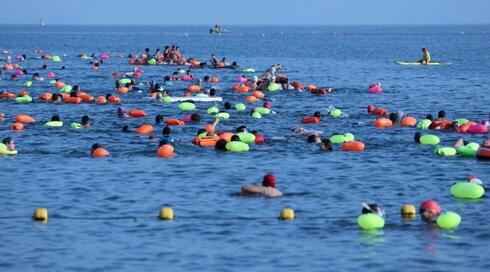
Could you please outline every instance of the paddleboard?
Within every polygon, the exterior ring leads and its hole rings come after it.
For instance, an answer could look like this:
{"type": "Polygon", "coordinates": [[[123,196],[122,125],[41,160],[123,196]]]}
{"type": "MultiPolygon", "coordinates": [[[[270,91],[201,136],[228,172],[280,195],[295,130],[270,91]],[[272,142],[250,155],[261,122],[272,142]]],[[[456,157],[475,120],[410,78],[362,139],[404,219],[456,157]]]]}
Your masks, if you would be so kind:
{"type": "Polygon", "coordinates": [[[420,62],[401,61],[400,61],[395,61],[396,64],[403,65],[449,65],[452,63],[444,62],[430,62],[426,64],[424,64],[420,62]]]}

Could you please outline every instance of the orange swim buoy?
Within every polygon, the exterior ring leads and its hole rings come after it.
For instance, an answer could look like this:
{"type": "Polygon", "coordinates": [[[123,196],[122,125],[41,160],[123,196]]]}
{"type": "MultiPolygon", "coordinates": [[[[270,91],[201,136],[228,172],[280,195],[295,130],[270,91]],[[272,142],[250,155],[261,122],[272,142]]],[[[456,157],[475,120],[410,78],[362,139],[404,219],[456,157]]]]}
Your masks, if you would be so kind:
{"type": "Polygon", "coordinates": [[[225,67],[225,64],[221,62],[217,63],[216,67],[218,68],[222,68],[225,67]]]}
{"type": "Polygon", "coordinates": [[[163,144],[165,145],[160,146],[157,151],[157,156],[163,158],[169,158],[174,156],[174,148],[172,145],[168,144],[163,144]]]}
{"type": "Polygon", "coordinates": [[[236,85],[232,87],[232,90],[239,92],[240,92],[244,93],[249,91],[250,89],[250,87],[243,85],[236,85]]]}
{"type": "Polygon", "coordinates": [[[202,88],[198,85],[191,85],[187,87],[187,91],[194,92],[200,91],[201,89],[202,88]]]}
{"type": "Polygon", "coordinates": [[[390,119],[384,118],[379,118],[374,120],[374,125],[379,128],[393,127],[393,123],[390,119]]]}
{"type": "Polygon", "coordinates": [[[80,104],[82,100],[80,97],[75,97],[68,96],[64,97],[64,102],[70,104],[80,104]]]}
{"type": "Polygon", "coordinates": [[[302,123],[308,124],[311,123],[318,123],[320,122],[320,118],[312,116],[310,117],[303,117],[302,119],[302,123]]]}
{"type": "Polygon", "coordinates": [[[257,97],[256,97],[252,95],[253,96],[248,96],[246,99],[247,102],[249,103],[253,103],[257,101],[257,97]]]}
{"type": "Polygon", "coordinates": [[[52,93],[46,92],[44,93],[43,93],[39,95],[39,99],[45,101],[51,101],[52,99],[52,93]]]}
{"type": "Polygon", "coordinates": [[[121,99],[118,97],[113,95],[111,96],[106,100],[109,102],[115,104],[119,104],[121,103],[121,99]]]}
{"type": "Polygon", "coordinates": [[[8,99],[12,99],[16,97],[16,94],[9,92],[4,92],[0,94],[0,98],[8,99]]]}
{"type": "Polygon", "coordinates": [[[211,77],[209,81],[212,83],[218,83],[219,82],[219,78],[217,77],[212,77],[212,79],[211,77]]]}
{"type": "Polygon", "coordinates": [[[128,92],[130,90],[126,87],[119,87],[118,89],[117,87],[117,92],[124,94],[128,92]]]}
{"type": "Polygon", "coordinates": [[[231,138],[234,134],[230,132],[224,132],[220,134],[219,135],[219,139],[223,139],[227,141],[228,142],[232,141],[231,140],[231,138]]]}
{"type": "Polygon", "coordinates": [[[417,121],[416,118],[415,118],[411,116],[406,116],[404,117],[403,117],[400,123],[401,125],[405,127],[412,126],[416,126],[417,121]]]}
{"type": "Polygon", "coordinates": [[[141,118],[146,117],[146,113],[142,110],[134,109],[135,110],[131,110],[128,112],[129,116],[136,118],[141,118]]]}
{"type": "Polygon", "coordinates": [[[197,60],[192,60],[190,64],[192,67],[196,67],[200,66],[201,62],[197,60]]]}
{"type": "Polygon", "coordinates": [[[15,123],[10,126],[10,130],[16,131],[20,131],[24,130],[24,126],[23,123],[18,122],[16,123],[15,123]]]}
{"type": "Polygon", "coordinates": [[[105,104],[107,103],[107,99],[103,96],[99,96],[98,98],[97,96],[97,103],[101,104],[105,104]]]}
{"type": "Polygon", "coordinates": [[[167,124],[165,125],[172,126],[182,126],[186,123],[182,120],[176,119],[168,119],[164,121],[167,124]]]}
{"type": "Polygon", "coordinates": [[[86,102],[90,103],[94,101],[94,97],[89,95],[85,93],[79,93],[79,95],[78,96],[83,100],[81,101],[86,102]]]}
{"type": "Polygon", "coordinates": [[[56,88],[63,88],[66,84],[64,82],[60,81],[56,81],[54,85],[56,88]]]}
{"type": "Polygon", "coordinates": [[[456,130],[458,133],[466,133],[467,131],[471,125],[467,123],[468,124],[464,124],[458,127],[456,130]]]}
{"type": "Polygon", "coordinates": [[[259,91],[253,91],[252,94],[254,96],[257,98],[262,99],[260,98],[264,98],[264,96],[265,96],[263,92],[259,91]]]}
{"type": "Polygon", "coordinates": [[[154,131],[153,126],[152,126],[148,124],[144,124],[146,125],[143,125],[137,128],[135,131],[137,134],[148,134],[154,131]]]}
{"type": "Polygon", "coordinates": [[[35,121],[36,120],[32,117],[28,115],[16,115],[15,120],[16,118],[16,122],[21,123],[34,123],[35,121]]]}
{"type": "Polygon", "coordinates": [[[91,155],[92,157],[97,158],[105,157],[110,155],[110,153],[105,149],[100,147],[96,149],[91,153],[91,155]]]}
{"type": "Polygon", "coordinates": [[[192,143],[199,146],[209,147],[213,147],[217,144],[215,143],[221,138],[214,136],[204,136],[206,137],[194,138],[192,141],[192,143]]]}
{"type": "Polygon", "coordinates": [[[363,142],[359,141],[350,141],[342,143],[341,148],[342,150],[347,151],[362,151],[365,149],[365,145],[363,142]]]}

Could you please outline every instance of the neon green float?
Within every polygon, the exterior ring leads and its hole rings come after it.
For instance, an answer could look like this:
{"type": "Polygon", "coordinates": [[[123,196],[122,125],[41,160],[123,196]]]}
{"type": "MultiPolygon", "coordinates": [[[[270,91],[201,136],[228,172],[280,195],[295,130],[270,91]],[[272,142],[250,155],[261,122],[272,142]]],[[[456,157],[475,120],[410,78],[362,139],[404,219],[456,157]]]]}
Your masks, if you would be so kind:
{"type": "Polygon", "coordinates": [[[230,114],[226,112],[220,112],[216,114],[215,117],[221,119],[228,120],[230,118],[230,114]]]}
{"type": "Polygon", "coordinates": [[[16,97],[14,101],[17,103],[28,103],[32,102],[32,97],[28,95],[23,95],[25,96],[16,97]]]}
{"type": "Polygon", "coordinates": [[[270,109],[263,107],[258,107],[254,109],[256,110],[255,111],[260,113],[262,115],[266,115],[270,114],[271,110],[270,112],[270,109]]]}
{"type": "Polygon", "coordinates": [[[432,135],[424,135],[420,137],[420,143],[426,145],[435,145],[439,144],[440,140],[438,136],[432,135]]]}
{"type": "Polygon", "coordinates": [[[189,102],[184,102],[179,104],[179,109],[183,111],[191,111],[195,109],[196,107],[197,106],[193,103],[189,102]]]}
{"type": "Polygon", "coordinates": [[[462,199],[478,199],[482,197],[484,195],[485,191],[484,187],[476,183],[464,182],[457,182],[451,186],[451,193],[454,197],[462,199]]]}
{"type": "Polygon", "coordinates": [[[361,215],[357,218],[357,222],[360,227],[365,230],[374,230],[376,229],[383,228],[385,223],[384,219],[380,216],[376,214],[370,213],[366,213],[368,214],[363,214],[361,215]]]}
{"type": "Polygon", "coordinates": [[[28,81],[24,83],[24,86],[27,87],[31,87],[33,83],[31,82],[33,81],[28,81]]]}
{"type": "Polygon", "coordinates": [[[71,92],[72,88],[72,86],[70,85],[66,85],[62,87],[60,91],[66,93],[67,93],[71,92]]]}
{"type": "Polygon", "coordinates": [[[61,121],[51,121],[47,122],[43,125],[46,127],[61,127],[63,126],[63,122],[61,121]]]}
{"type": "Polygon", "coordinates": [[[19,152],[16,150],[12,150],[14,151],[8,150],[8,149],[6,145],[2,143],[0,143],[0,155],[15,155],[19,152]]]}
{"type": "Polygon", "coordinates": [[[339,109],[333,108],[335,109],[332,109],[329,113],[330,116],[334,117],[338,117],[342,115],[342,111],[339,109]]]}
{"type": "Polygon", "coordinates": [[[268,87],[268,90],[272,92],[275,92],[280,90],[281,88],[280,84],[274,83],[270,83],[268,87]]]}
{"type": "Polygon", "coordinates": [[[259,112],[255,112],[252,114],[252,118],[256,120],[263,118],[262,117],[262,116],[259,112]]]}
{"type": "Polygon", "coordinates": [[[245,104],[241,103],[237,103],[235,106],[236,110],[241,111],[242,111],[246,110],[246,108],[245,104]]]}
{"type": "Polygon", "coordinates": [[[70,127],[73,129],[81,129],[83,128],[81,124],[79,123],[74,122],[70,124],[70,127]]]}
{"type": "Polygon", "coordinates": [[[417,123],[416,128],[420,129],[424,129],[424,130],[429,128],[432,122],[432,121],[428,119],[424,119],[418,122],[420,123],[417,123]]]}
{"type": "Polygon", "coordinates": [[[247,68],[245,69],[241,72],[248,73],[252,73],[256,72],[255,69],[251,68],[247,68]]]}
{"type": "Polygon", "coordinates": [[[448,156],[455,156],[456,154],[456,149],[452,147],[436,147],[434,151],[435,154],[441,156],[447,157],[448,156]]]}
{"type": "Polygon", "coordinates": [[[233,141],[226,144],[226,149],[231,152],[245,152],[249,151],[249,145],[243,142],[235,141],[233,141]]]}
{"type": "Polygon", "coordinates": [[[461,221],[461,219],[460,215],[454,212],[450,211],[449,211],[440,215],[437,219],[437,225],[441,228],[445,229],[449,229],[458,227],[461,221]]]}
{"type": "Polygon", "coordinates": [[[251,144],[255,143],[255,140],[256,138],[254,134],[247,132],[241,132],[236,134],[238,136],[239,136],[241,142],[243,142],[247,144],[251,144]]]}
{"type": "Polygon", "coordinates": [[[218,107],[213,106],[213,107],[208,108],[207,111],[208,114],[215,114],[219,112],[219,111],[218,107]]]}

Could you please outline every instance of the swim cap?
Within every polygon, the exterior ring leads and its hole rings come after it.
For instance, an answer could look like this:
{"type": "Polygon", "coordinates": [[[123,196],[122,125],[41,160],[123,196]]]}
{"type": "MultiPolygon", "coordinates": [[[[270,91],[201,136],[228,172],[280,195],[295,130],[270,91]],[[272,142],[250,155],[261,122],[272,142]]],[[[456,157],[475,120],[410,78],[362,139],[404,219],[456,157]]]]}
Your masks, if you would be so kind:
{"type": "Polygon", "coordinates": [[[266,101],[267,102],[264,102],[263,106],[268,109],[272,108],[271,107],[271,106],[270,102],[266,101]]]}
{"type": "Polygon", "coordinates": [[[117,111],[117,115],[119,116],[123,116],[127,114],[127,109],[124,107],[119,107],[117,111]]]}
{"type": "Polygon", "coordinates": [[[471,183],[475,183],[480,185],[483,186],[483,182],[479,179],[474,176],[468,176],[468,182],[471,183]]]}
{"type": "Polygon", "coordinates": [[[441,212],[441,208],[438,203],[434,200],[432,198],[421,203],[420,208],[420,212],[422,213],[425,211],[430,210],[434,212],[436,214],[440,214],[441,212]]]}
{"type": "Polygon", "coordinates": [[[276,185],[276,180],[275,176],[269,173],[263,177],[263,186],[268,187],[275,187],[276,185]]]}

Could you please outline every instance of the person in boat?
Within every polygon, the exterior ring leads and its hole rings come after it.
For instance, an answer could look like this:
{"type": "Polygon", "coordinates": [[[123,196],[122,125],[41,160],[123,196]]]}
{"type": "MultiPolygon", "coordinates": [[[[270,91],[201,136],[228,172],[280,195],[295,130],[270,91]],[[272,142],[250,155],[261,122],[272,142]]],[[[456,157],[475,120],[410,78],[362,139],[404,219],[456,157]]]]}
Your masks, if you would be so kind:
{"type": "Polygon", "coordinates": [[[423,56],[422,60],[418,61],[421,62],[423,64],[427,64],[431,62],[431,58],[430,54],[428,50],[428,48],[422,48],[423,56]]]}

